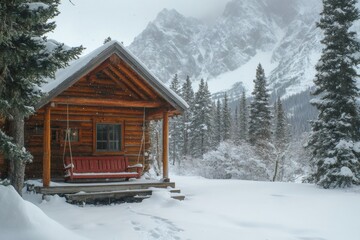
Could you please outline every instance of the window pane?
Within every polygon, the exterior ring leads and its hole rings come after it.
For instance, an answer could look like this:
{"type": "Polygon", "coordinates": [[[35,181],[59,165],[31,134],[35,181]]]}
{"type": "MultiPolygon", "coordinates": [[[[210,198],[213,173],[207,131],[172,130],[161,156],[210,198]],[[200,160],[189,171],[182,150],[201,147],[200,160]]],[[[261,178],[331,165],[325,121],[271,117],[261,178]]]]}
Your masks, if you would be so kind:
{"type": "Polygon", "coordinates": [[[102,151],[120,151],[120,147],[121,141],[120,143],[121,129],[121,125],[119,124],[97,124],[96,128],[97,134],[96,146],[97,150],[102,151]]]}

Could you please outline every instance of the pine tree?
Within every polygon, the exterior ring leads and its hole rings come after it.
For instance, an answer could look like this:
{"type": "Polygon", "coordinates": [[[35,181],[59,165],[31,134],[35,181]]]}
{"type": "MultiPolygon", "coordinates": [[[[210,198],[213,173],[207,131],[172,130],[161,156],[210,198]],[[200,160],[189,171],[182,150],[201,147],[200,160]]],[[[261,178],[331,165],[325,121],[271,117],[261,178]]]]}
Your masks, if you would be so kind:
{"type": "Polygon", "coordinates": [[[189,156],[190,154],[190,141],[192,134],[190,131],[190,125],[192,120],[193,114],[194,96],[194,92],[192,88],[192,84],[189,76],[187,76],[186,80],[183,84],[181,90],[181,94],[182,98],[188,103],[189,107],[190,105],[189,109],[185,110],[182,116],[182,118],[181,127],[183,132],[182,135],[182,155],[185,156],[189,156]]]}
{"type": "Polygon", "coordinates": [[[274,137],[274,141],[276,148],[281,150],[282,151],[284,150],[286,145],[288,141],[287,121],[286,115],[284,111],[282,102],[279,96],[275,104],[275,122],[274,137]]]}
{"type": "Polygon", "coordinates": [[[56,26],[54,22],[48,21],[59,14],[58,10],[59,0],[45,0],[36,2],[28,1],[1,1],[0,6],[0,110],[1,115],[7,119],[9,124],[9,137],[4,132],[0,132],[0,146],[9,162],[9,175],[11,183],[20,195],[23,186],[25,166],[32,158],[30,154],[24,150],[24,118],[34,113],[34,106],[38,102],[42,95],[40,87],[46,77],[53,77],[57,69],[66,66],[68,61],[75,58],[82,51],[82,47],[74,48],[68,48],[61,44],[53,40],[48,40],[44,35],[54,30],[56,26]]]}
{"type": "Polygon", "coordinates": [[[283,168],[284,166],[285,151],[289,143],[289,138],[287,124],[287,120],[286,115],[284,111],[282,102],[279,96],[278,98],[275,102],[274,114],[275,118],[274,131],[274,144],[276,153],[275,168],[273,178],[273,182],[277,179],[281,179],[282,178],[281,173],[279,177],[279,169],[283,168]]]}
{"type": "Polygon", "coordinates": [[[360,43],[357,41],[356,34],[351,28],[354,22],[360,19],[359,11],[356,7],[357,0],[323,0],[323,10],[321,14],[321,18],[317,25],[324,33],[324,37],[321,42],[324,46],[320,60],[316,67],[317,72],[314,82],[316,87],[312,94],[316,97],[311,102],[319,111],[318,118],[312,122],[312,133],[307,146],[311,149],[313,165],[316,169],[311,178],[315,183],[325,188],[348,187],[354,184],[360,184],[359,141],[359,129],[360,123],[357,108],[356,99],[359,95],[359,90],[356,85],[356,81],[359,76],[356,70],[359,61],[360,43]]]}
{"type": "Polygon", "coordinates": [[[221,104],[220,99],[218,99],[216,104],[214,116],[213,129],[213,138],[214,144],[213,144],[215,147],[219,145],[222,140],[222,125],[221,108],[222,108],[221,104]]]}
{"type": "Polygon", "coordinates": [[[232,123],[233,121],[232,133],[232,137],[233,141],[237,143],[240,142],[240,132],[239,123],[240,125],[239,120],[239,114],[238,105],[237,107],[236,105],[233,119],[232,123]]]}
{"type": "Polygon", "coordinates": [[[180,93],[181,87],[180,89],[180,84],[178,79],[178,75],[176,74],[175,74],[172,80],[170,85],[170,89],[171,89],[176,93],[180,93]]]}
{"type": "Polygon", "coordinates": [[[252,93],[254,97],[250,107],[250,116],[248,137],[251,144],[256,144],[260,142],[268,142],[271,137],[271,113],[269,103],[269,96],[267,88],[265,75],[264,70],[260,64],[259,64],[256,71],[256,78],[254,81],[255,87],[254,85],[254,90],[252,93]]]}
{"type": "MultiPolygon", "coordinates": [[[[181,152],[182,140],[183,136],[182,135],[183,133],[181,128],[182,118],[181,116],[175,116],[170,119],[170,124],[169,131],[170,135],[169,144],[170,148],[169,149],[169,153],[172,158],[173,165],[175,165],[175,162],[179,162],[181,158],[181,152]]],[[[173,79],[170,85],[170,89],[174,91],[176,93],[180,95],[181,91],[180,85],[177,74],[175,74],[173,79]]]]}
{"type": "Polygon", "coordinates": [[[231,119],[230,110],[228,104],[228,100],[227,93],[225,92],[223,104],[222,113],[222,120],[223,140],[225,141],[230,139],[231,137],[231,119]]]}
{"type": "Polygon", "coordinates": [[[191,150],[192,156],[197,157],[202,157],[204,153],[205,153],[210,149],[211,143],[211,105],[212,107],[211,100],[211,95],[208,89],[208,85],[201,79],[198,91],[196,93],[195,97],[193,114],[194,114],[191,124],[191,130],[192,134],[191,143],[191,150]]]}
{"type": "Polygon", "coordinates": [[[239,111],[239,139],[243,141],[244,141],[247,139],[248,133],[248,126],[247,128],[248,122],[248,114],[246,98],[245,91],[243,91],[240,102],[239,111]]]}
{"type": "Polygon", "coordinates": [[[105,37],[103,44],[105,44],[113,40],[111,38],[109,35],[106,39],[105,37]]]}

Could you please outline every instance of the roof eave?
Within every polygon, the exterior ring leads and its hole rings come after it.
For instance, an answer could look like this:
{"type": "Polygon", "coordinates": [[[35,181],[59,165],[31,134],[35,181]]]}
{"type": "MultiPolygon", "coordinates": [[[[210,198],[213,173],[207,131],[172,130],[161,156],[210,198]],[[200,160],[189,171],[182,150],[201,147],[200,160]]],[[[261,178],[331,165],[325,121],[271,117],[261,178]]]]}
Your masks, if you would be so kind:
{"type": "Polygon", "coordinates": [[[118,43],[119,42],[114,41],[114,43],[105,49],[99,54],[78,70],[67,78],[57,86],[46,94],[42,99],[35,107],[36,111],[37,110],[49,103],[54,98],[64,91],[72,85],[82,77],[90,72],[97,67],[99,63],[101,63],[107,59],[113,54],[117,54],[121,58],[139,75],[149,83],[152,88],[172,106],[177,110],[183,113],[188,107],[188,105],[178,100],[176,96],[172,93],[141,64],[138,59],[137,59],[118,43]]]}

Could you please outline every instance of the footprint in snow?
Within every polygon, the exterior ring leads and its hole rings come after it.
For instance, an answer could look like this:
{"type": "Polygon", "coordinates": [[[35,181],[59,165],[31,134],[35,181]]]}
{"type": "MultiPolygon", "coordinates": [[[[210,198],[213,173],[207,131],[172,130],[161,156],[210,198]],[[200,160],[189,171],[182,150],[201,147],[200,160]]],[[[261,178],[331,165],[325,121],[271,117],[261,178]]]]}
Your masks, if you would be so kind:
{"type": "Polygon", "coordinates": [[[154,239],[161,240],[181,240],[181,238],[177,235],[184,230],[181,230],[183,229],[177,227],[177,226],[167,219],[142,213],[138,213],[136,214],[141,215],[147,217],[151,219],[155,226],[150,229],[147,227],[138,222],[132,221],[131,224],[133,225],[133,229],[136,231],[142,232],[142,235],[144,235],[144,239],[148,239],[150,240],[154,239]]]}

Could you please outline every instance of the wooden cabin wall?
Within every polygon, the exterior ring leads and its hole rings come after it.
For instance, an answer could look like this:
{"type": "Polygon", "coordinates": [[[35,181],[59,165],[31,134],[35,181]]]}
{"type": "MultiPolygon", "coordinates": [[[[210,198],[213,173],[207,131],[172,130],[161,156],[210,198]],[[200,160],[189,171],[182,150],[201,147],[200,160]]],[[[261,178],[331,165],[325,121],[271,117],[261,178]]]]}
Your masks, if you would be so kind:
{"type": "MultiPolygon", "coordinates": [[[[143,124],[143,110],[127,108],[103,107],[89,107],[69,106],[69,127],[73,129],[75,128],[79,129],[79,142],[71,142],[72,156],[86,156],[101,155],[94,152],[93,147],[94,124],[98,121],[102,121],[108,123],[114,123],[120,120],[124,125],[124,151],[118,154],[128,156],[130,164],[137,164],[138,158],[140,163],[148,164],[148,160],[143,155],[143,148],[139,153],[143,132],[142,128],[143,124]]],[[[44,110],[40,109],[37,114],[26,121],[26,134],[25,141],[27,149],[33,154],[34,158],[33,163],[27,166],[26,177],[31,178],[41,178],[42,174],[43,142],[43,128],[44,110]]],[[[63,178],[63,153],[64,149],[63,132],[66,128],[67,124],[67,106],[63,105],[59,105],[51,109],[51,127],[52,131],[51,150],[51,174],[53,178],[63,178]]],[[[142,147],[148,149],[150,145],[148,128],[145,133],[145,143],[142,147]]],[[[66,156],[70,156],[69,148],[67,145],[66,152],[66,156]]]]}

